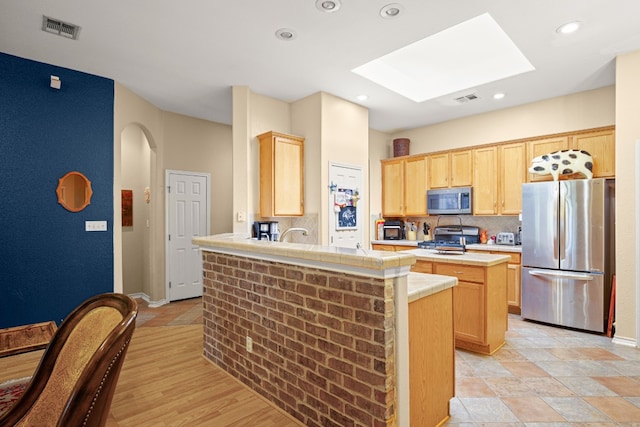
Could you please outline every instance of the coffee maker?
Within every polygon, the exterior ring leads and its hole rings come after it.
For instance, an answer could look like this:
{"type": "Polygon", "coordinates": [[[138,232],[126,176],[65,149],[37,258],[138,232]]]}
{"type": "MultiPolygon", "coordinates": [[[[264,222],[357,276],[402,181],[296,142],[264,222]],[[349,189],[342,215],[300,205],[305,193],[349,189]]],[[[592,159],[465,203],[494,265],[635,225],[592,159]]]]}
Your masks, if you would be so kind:
{"type": "Polygon", "coordinates": [[[279,237],[279,227],[277,221],[256,221],[253,225],[253,236],[259,240],[263,240],[278,241],[279,237]]]}

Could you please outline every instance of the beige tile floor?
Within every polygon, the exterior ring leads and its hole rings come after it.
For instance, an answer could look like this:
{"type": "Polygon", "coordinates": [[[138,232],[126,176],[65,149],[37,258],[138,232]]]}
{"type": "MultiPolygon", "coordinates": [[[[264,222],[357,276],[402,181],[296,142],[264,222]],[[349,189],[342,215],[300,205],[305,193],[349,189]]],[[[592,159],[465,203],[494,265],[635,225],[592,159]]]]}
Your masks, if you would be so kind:
{"type": "Polygon", "coordinates": [[[451,402],[451,418],[445,425],[449,427],[493,426],[498,427],[514,426],[551,427],[578,426],[640,426],[640,350],[614,344],[606,336],[549,326],[522,320],[518,315],[509,315],[509,326],[505,346],[492,356],[484,356],[456,349],[456,395],[451,402]]]}
{"type": "MultiPolygon", "coordinates": [[[[445,425],[449,427],[509,427],[513,426],[548,427],[582,427],[617,426],[640,427],[640,349],[615,345],[605,336],[523,321],[518,315],[509,315],[509,326],[504,347],[490,357],[456,349],[456,395],[451,402],[451,418],[445,425]]],[[[172,303],[158,308],[148,308],[146,302],[138,300],[140,310],[137,325],[141,327],[202,323],[201,298],[196,298],[172,303]]]]}

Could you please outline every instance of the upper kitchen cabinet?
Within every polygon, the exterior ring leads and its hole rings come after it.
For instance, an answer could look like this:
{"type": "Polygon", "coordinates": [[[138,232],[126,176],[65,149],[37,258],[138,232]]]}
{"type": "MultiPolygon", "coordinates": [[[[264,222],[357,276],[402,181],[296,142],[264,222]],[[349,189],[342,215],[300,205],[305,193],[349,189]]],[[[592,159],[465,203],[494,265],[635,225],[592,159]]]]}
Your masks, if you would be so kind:
{"type": "Polygon", "coordinates": [[[386,217],[421,216],[426,215],[427,166],[427,156],[412,156],[408,157],[390,159],[381,161],[382,177],[382,214],[386,217]]]}
{"type": "Polygon", "coordinates": [[[473,203],[474,205],[473,210],[475,215],[497,215],[498,205],[498,148],[495,146],[473,149],[473,154],[474,164],[473,168],[474,174],[473,203]]]}
{"type": "Polygon", "coordinates": [[[581,150],[589,152],[593,159],[593,178],[611,178],[615,177],[615,130],[612,128],[601,130],[589,131],[571,136],[570,148],[581,150]]]}
{"type": "MultiPolygon", "coordinates": [[[[558,151],[568,149],[569,145],[568,136],[559,136],[542,139],[532,140],[528,141],[528,156],[527,169],[530,165],[532,160],[536,157],[558,151]]],[[[553,179],[551,175],[538,175],[529,173],[529,182],[544,181],[548,181],[553,179]]]]}
{"type": "Polygon", "coordinates": [[[472,184],[472,150],[458,150],[449,152],[433,154],[428,156],[428,176],[429,188],[443,188],[469,186],[472,184]]]}
{"type": "Polygon", "coordinates": [[[474,215],[516,215],[520,213],[522,204],[521,191],[521,185],[526,181],[526,171],[525,158],[526,148],[524,143],[515,143],[495,146],[484,147],[473,150],[474,163],[473,167],[474,197],[474,215]]]}
{"type": "Polygon", "coordinates": [[[260,147],[260,217],[302,216],[304,212],[304,138],[275,132],[268,132],[258,136],[260,147]]]}
{"type": "Polygon", "coordinates": [[[500,158],[500,164],[498,168],[499,178],[500,200],[499,213],[505,215],[517,215],[521,213],[522,207],[522,184],[526,182],[527,170],[528,166],[526,162],[526,147],[525,143],[515,143],[509,144],[501,145],[499,150],[500,158]]]}

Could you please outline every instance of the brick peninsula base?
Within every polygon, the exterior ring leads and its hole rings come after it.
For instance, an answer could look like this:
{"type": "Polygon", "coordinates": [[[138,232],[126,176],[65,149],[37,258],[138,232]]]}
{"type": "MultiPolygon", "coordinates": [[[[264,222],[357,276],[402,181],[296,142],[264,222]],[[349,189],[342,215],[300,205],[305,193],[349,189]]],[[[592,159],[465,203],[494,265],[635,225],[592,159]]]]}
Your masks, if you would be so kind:
{"type": "Polygon", "coordinates": [[[407,360],[401,365],[408,365],[408,341],[406,332],[407,312],[399,316],[395,306],[407,305],[407,275],[416,258],[411,255],[362,251],[288,243],[257,241],[234,235],[220,235],[193,239],[201,248],[203,255],[204,283],[204,356],[308,426],[408,426],[408,399],[401,390],[408,389],[408,366],[400,370],[398,360],[407,360]],[[398,303],[395,293],[404,293],[404,300],[398,303]]]}

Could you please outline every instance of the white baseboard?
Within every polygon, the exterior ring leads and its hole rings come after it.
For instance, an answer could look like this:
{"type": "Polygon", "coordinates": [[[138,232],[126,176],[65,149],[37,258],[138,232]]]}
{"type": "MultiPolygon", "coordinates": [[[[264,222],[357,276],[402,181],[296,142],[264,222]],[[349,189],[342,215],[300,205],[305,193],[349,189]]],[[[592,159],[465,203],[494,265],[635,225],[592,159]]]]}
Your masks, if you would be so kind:
{"type": "Polygon", "coordinates": [[[147,302],[148,306],[148,307],[153,308],[159,307],[169,303],[169,302],[171,302],[166,299],[162,299],[158,301],[152,301],[148,295],[144,293],[132,293],[134,294],[129,294],[129,296],[135,299],[136,298],[140,298],[147,302]]]}
{"type": "Polygon", "coordinates": [[[630,347],[637,347],[637,341],[633,339],[629,338],[613,336],[612,343],[630,347]]]}

